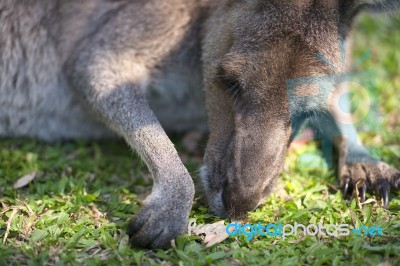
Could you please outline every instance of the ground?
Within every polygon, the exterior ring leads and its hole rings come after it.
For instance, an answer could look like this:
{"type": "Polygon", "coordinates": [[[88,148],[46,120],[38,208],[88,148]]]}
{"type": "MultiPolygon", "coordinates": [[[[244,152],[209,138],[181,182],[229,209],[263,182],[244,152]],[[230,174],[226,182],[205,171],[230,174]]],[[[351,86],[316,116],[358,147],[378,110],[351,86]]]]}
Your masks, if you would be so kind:
{"type": "MultiPolygon", "coordinates": [[[[247,242],[243,236],[237,238],[231,237],[207,250],[200,237],[184,235],[177,239],[173,248],[152,251],[140,249],[132,249],[127,246],[126,228],[128,219],[138,212],[142,199],[150,192],[151,186],[150,176],[144,165],[134,153],[121,141],[86,142],[80,141],[52,144],[46,144],[31,140],[0,139],[0,265],[132,265],[136,264],[193,265],[400,265],[400,192],[391,192],[391,202],[387,210],[380,207],[374,197],[362,206],[355,200],[349,201],[343,200],[333,169],[328,168],[313,142],[290,151],[277,189],[262,206],[248,215],[247,222],[255,224],[259,221],[266,224],[275,222],[308,224],[321,222],[325,224],[348,224],[353,227],[366,226],[382,226],[384,236],[362,236],[352,235],[344,237],[304,236],[293,236],[284,240],[278,237],[256,237],[247,242]],[[15,190],[14,185],[22,176],[22,182],[35,177],[27,186],[15,190]]],[[[362,132],[361,137],[373,154],[400,169],[400,15],[391,18],[364,16],[357,25],[354,41],[355,72],[363,74],[356,75],[354,83],[353,108],[362,121],[356,125],[362,132]],[[365,107],[366,90],[376,108],[365,107]]],[[[201,160],[201,144],[198,151],[189,152],[181,137],[177,136],[174,140],[188,168],[196,180],[201,160]]],[[[197,223],[212,223],[220,220],[208,211],[207,207],[196,201],[190,217],[197,219],[197,223]]]]}

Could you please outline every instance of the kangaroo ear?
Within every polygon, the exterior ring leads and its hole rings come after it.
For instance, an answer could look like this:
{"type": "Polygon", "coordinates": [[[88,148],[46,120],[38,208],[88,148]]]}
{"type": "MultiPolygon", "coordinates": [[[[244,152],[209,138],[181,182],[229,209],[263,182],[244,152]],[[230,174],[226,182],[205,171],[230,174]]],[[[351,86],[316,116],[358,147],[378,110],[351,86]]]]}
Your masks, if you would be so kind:
{"type": "Polygon", "coordinates": [[[364,10],[372,12],[386,12],[395,11],[396,9],[400,9],[400,0],[358,0],[359,4],[364,10]]]}

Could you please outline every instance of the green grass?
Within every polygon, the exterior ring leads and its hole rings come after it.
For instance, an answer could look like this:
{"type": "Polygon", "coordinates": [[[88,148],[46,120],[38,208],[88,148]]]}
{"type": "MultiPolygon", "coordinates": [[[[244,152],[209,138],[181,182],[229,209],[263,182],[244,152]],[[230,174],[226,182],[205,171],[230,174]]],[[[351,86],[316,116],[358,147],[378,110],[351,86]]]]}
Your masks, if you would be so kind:
{"type": "MultiPolygon", "coordinates": [[[[257,237],[248,242],[242,237],[228,239],[207,250],[199,237],[185,235],[176,239],[176,247],[165,250],[152,251],[128,248],[125,230],[128,220],[138,211],[142,200],[151,190],[150,174],[138,157],[131,153],[124,142],[114,141],[92,142],[71,142],[48,145],[32,140],[18,140],[2,139],[0,145],[0,265],[125,265],[140,264],[189,265],[354,265],[377,265],[385,261],[395,266],[400,264],[400,197],[398,192],[392,192],[390,206],[386,211],[371,201],[361,209],[357,203],[343,200],[332,169],[310,167],[324,164],[315,144],[308,144],[303,150],[289,153],[285,169],[277,189],[260,208],[248,214],[248,222],[316,223],[335,224],[346,223],[356,227],[362,225],[381,225],[384,229],[384,237],[369,237],[351,236],[338,238],[293,236],[285,240],[269,237],[257,237]],[[20,177],[36,171],[36,178],[27,187],[15,190],[12,186],[20,177]]],[[[362,138],[373,153],[400,169],[400,44],[400,19],[393,19],[364,17],[357,28],[355,39],[355,58],[362,58],[369,49],[372,53],[356,69],[373,73],[373,82],[359,81],[370,89],[378,91],[380,112],[384,115],[382,123],[376,130],[362,133],[362,138]]],[[[196,202],[190,216],[200,223],[211,223],[219,220],[202,205],[196,202]]],[[[186,155],[186,163],[193,176],[197,177],[198,159],[186,155]]],[[[179,148],[181,154],[185,154],[184,148],[179,148]]],[[[177,147],[182,146],[178,138],[177,147]]]]}

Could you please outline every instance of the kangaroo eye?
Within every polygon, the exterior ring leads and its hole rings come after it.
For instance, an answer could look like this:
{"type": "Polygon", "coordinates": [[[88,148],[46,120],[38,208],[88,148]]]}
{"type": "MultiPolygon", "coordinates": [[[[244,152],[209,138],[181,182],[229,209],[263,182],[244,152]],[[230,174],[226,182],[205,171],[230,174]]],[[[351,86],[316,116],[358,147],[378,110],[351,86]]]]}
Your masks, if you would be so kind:
{"type": "Polygon", "coordinates": [[[218,78],[218,80],[231,95],[237,96],[240,92],[241,85],[238,79],[225,71],[222,67],[219,67],[217,72],[218,78]]]}

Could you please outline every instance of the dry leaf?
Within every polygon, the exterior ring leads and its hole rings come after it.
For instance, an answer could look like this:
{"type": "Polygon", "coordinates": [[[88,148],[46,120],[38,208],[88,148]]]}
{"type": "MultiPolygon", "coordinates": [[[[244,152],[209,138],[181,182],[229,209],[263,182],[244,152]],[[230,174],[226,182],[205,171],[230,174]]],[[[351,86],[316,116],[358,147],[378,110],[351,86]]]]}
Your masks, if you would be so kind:
{"type": "Polygon", "coordinates": [[[34,180],[35,176],[36,178],[36,173],[34,172],[29,174],[28,174],[22,177],[17,180],[13,187],[14,189],[18,189],[24,187],[34,180]]]}
{"type": "MultiPolygon", "coordinates": [[[[206,248],[208,248],[223,241],[229,237],[229,234],[226,233],[226,226],[223,220],[220,221],[212,224],[203,225],[192,228],[191,233],[194,235],[204,235],[206,236],[202,238],[203,243],[206,244],[206,248]]],[[[230,228],[231,233],[234,229],[235,228],[230,228]]],[[[236,222],[241,223],[241,220],[236,222]]]]}
{"type": "Polygon", "coordinates": [[[368,199],[362,203],[359,204],[364,205],[371,203],[376,203],[378,202],[374,199],[370,198],[371,199],[368,199]]]}
{"type": "Polygon", "coordinates": [[[205,238],[204,243],[206,244],[206,248],[209,248],[216,244],[220,243],[229,237],[230,236],[226,233],[222,234],[216,235],[213,235],[208,239],[207,243],[205,238]]]}
{"type": "MultiPolygon", "coordinates": [[[[207,227],[208,225],[208,229],[209,231],[214,233],[216,228],[221,225],[224,225],[224,221],[222,219],[221,221],[211,224],[207,225],[207,226],[204,226],[198,230],[199,235],[200,234],[206,234],[206,232],[207,227]]],[[[197,233],[197,232],[193,232],[196,233],[197,233]]]]}
{"type": "Polygon", "coordinates": [[[377,266],[392,266],[392,265],[390,261],[386,261],[386,262],[381,263],[377,266]]]}
{"type": "MultiPolygon", "coordinates": [[[[217,233],[218,229],[221,228],[221,225],[224,226],[224,221],[220,221],[211,225],[210,234],[206,235],[206,236],[203,241],[206,245],[206,248],[208,248],[216,244],[220,243],[229,237],[229,236],[224,230],[223,232],[221,231],[217,233]]],[[[203,231],[200,233],[205,233],[205,228],[203,227],[201,231],[203,231]]]]}

